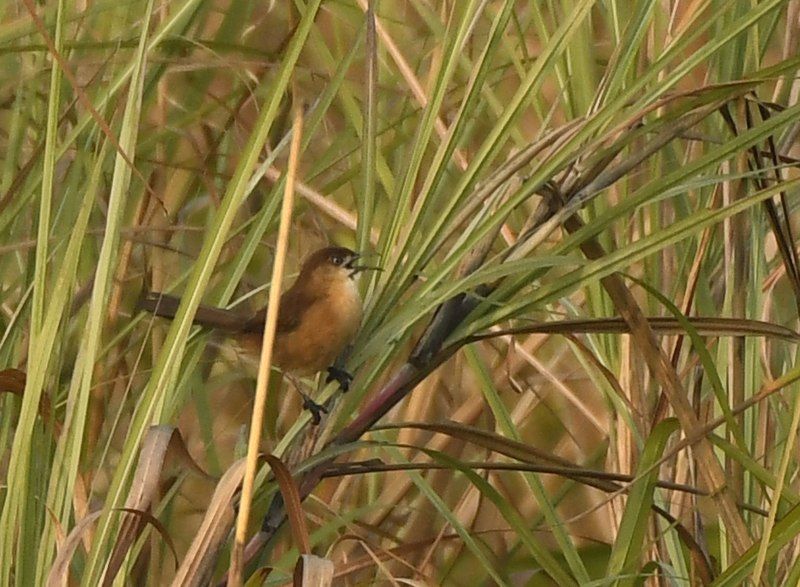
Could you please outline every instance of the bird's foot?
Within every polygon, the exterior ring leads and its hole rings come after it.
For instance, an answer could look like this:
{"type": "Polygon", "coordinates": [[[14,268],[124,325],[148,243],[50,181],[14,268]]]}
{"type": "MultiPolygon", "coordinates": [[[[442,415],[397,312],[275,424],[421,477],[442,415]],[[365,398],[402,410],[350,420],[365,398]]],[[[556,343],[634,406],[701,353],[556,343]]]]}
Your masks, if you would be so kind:
{"type": "Polygon", "coordinates": [[[318,403],[311,399],[311,397],[304,393],[301,393],[303,400],[303,408],[307,410],[311,413],[312,421],[313,425],[318,425],[321,421],[321,414],[323,413],[327,414],[328,410],[325,406],[318,403]]]}
{"type": "Polygon", "coordinates": [[[353,381],[353,375],[351,374],[343,368],[334,365],[327,368],[327,372],[328,374],[325,381],[327,383],[335,381],[338,383],[342,391],[345,392],[349,390],[351,382],[353,381]]]}

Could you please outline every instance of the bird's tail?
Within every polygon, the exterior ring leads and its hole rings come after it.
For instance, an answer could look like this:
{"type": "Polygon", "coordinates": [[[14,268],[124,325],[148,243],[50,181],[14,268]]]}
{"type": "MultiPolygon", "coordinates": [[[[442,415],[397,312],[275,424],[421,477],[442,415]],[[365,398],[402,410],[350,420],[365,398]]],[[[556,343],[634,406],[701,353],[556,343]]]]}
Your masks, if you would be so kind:
{"type": "MultiPolygon", "coordinates": [[[[200,325],[211,328],[215,328],[233,332],[244,330],[249,317],[235,311],[211,306],[199,305],[193,320],[194,324],[200,325]]],[[[180,302],[180,298],[171,295],[155,292],[150,292],[141,299],[138,305],[140,309],[161,317],[173,319],[176,315],[180,302]]]]}

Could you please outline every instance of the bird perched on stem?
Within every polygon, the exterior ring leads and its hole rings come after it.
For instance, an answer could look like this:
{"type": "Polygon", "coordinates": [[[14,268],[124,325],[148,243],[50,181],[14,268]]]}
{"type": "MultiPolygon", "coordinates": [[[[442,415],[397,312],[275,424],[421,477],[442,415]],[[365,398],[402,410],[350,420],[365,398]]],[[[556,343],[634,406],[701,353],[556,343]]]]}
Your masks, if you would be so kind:
{"type": "MultiPolygon", "coordinates": [[[[300,389],[295,377],[312,375],[325,369],[328,373],[327,382],[336,380],[345,392],[348,388],[353,376],[335,362],[355,337],[361,323],[363,308],[356,282],[357,275],[364,270],[380,268],[356,264],[361,255],[345,247],[326,247],[316,251],[306,259],[294,284],[281,295],[275,344],[272,363],[291,379],[304,399],[304,407],[310,410],[315,422],[319,422],[320,412],[326,410],[300,389]]],[[[237,311],[200,305],[192,321],[196,324],[224,331],[237,340],[245,352],[259,355],[266,315],[266,308],[248,316],[237,311]]],[[[179,297],[154,292],[147,295],[140,303],[140,308],[161,317],[174,318],[180,303],[179,297]]]]}

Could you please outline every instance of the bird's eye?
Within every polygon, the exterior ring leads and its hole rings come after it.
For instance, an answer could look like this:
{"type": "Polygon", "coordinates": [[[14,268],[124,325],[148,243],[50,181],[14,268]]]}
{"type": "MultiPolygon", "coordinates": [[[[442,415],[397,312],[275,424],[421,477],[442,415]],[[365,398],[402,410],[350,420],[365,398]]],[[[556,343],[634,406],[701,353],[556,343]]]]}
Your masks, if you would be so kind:
{"type": "Polygon", "coordinates": [[[334,265],[338,266],[343,264],[341,263],[345,262],[343,257],[338,255],[334,255],[333,257],[332,255],[331,261],[334,265]]]}

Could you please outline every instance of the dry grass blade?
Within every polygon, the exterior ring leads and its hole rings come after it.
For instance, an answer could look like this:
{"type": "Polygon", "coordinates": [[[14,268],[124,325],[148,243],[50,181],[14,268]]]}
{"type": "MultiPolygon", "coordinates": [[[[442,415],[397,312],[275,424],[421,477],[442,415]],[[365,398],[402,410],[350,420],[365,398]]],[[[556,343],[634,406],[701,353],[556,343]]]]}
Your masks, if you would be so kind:
{"type": "Polygon", "coordinates": [[[266,455],[265,459],[273,470],[286,506],[294,542],[302,555],[310,554],[311,550],[308,532],[303,511],[299,492],[290,472],[281,460],[273,455],[266,455]]]}
{"type": "MultiPolygon", "coordinates": [[[[71,584],[69,574],[70,564],[77,548],[92,524],[103,514],[102,509],[86,516],[77,524],[59,547],[58,555],[53,564],[48,575],[47,582],[48,587],[59,587],[71,584]]],[[[145,511],[129,508],[121,508],[115,511],[124,512],[130,516],[141,520],[142,524],[149,523],[159,532],[166,542],[175,561],[179,559],[173,542],[166,529],[157,518],[145,511]]],[[[109,578],[102,584],[109,585],[114,582],[109,578]]]]}
{"type": "Polygon", "coordinates": [[[294,585],[299,586],[318,586],[323,587],[332,583],[334,568],[333,564],[330,560],[311,554],[311,549],[308,530],[298,488],[290,472],[281,460],[273,455],[266,455],[265,458],[274,473],[279,486],[288,517],[294,543],[299,550],[301,555],[296,564],[294,572],[294,585]]]}
{"type": "MultiPolygon", "coordinates": [[[[791,223],[789,211],[786,201],[786,194],[782,192],[780,196],[782,214],[779,214],[777,207],[772,199],[765,200],[764,206],[785,270],[793,289],[795,296],[795,303],[800,314],[800,270],[791,223]]],[[[767,140],[767,156],[771,159],[770,170],[764,160],[764,156],[758,145],[753,145],[748,151],[747,165],[750,170],[760,172],[753,179],[754,184],[763,190],[771,181],[782,182],[782,174],[779,162],[779,155],[776,148],[774,139],[771,135],[767,140]],[[768,170],[774,174],[774,178],[766,177],[768,170]]],[[[720,110],[721,116],[734,136],[738,135],[739,131],[735,120],[730,111],[730,106],[726,104],[720,110]]],[[[750,102],[744,99],[742,106],[744,110],[747,129],[753,128],[754,124],[750,102]]],[[[767,120],[770,115],[763,103],[757,102],[762,121],[767,120]]]]}
{"type": "Polygon", "coordinates": [[[171,583],[172,587],[192,587],[207,584],[215,563],[217,553],[227,539],[234,521],[234,509],[235,497],[239,490],[243,478],[246,465],[245,459],[241,459],[228,468],[220,480],[208,505],[202,522],[171,583]]]}
{"type": "MultiPolygon", "coordinates": [[[[237,520],[236,538],[231,554],[230,583],[236,587],[242,583],[243,558],[256,473],[267,398],[267,389],[277,326],[280,300],[280,287],[271,287],[266,315],[253,411],[248,444],[248,464],[243,483],[241,500],[237,520]]],[[[271,283],[278,284],[282,282],[294,201],[294,187],[299,157],[300,144],[303,125],[303,112],[300,104],[296,102],[293,106],[294,113],[292,128],[293,132],[282,204],[278,238],[272,274],[271,283]]]]}
{"type": "Polygon", "coordinates": [[[169,441],[165,458],[166,462],[165,465],[174,464],[179,469],[189,471],[208,481],[215,482],[219,479],[207,473],[196,461],[191,455],[180,431],[175,429],[169,441]]]}
{"type": "MultiPolygon", "coordinates": [[[[490,333],[473,335],[464,340],[465,344],[507,335],[522,334],[559,334],[564,335],[610,333],[627,334],[631,332],[629,325],[623,318],[598,318],[596,319],[580,319],[533,323],[526,326],[498,330],[490,333]]],[[[800,342],[800,334],[791,329],[781,325],[757,320],[709,317],[687,317],[688,322],[703,336],[739,336],[772,337],[791,342],[800,342]]],[[[673,335],[686,333],[678,320],[671,317],[644,317],[653,332],[660,335],[673,335]]]]}
{"type": "Polygon", "coordinates": [[[324,587],[332,585],[334,573],[334,565],[330,560],[309,554],[303,554],[299,559],[294,572],[293,583],[295,587],[324,587]]]}
{"type": "MultiPolygon", "coordinates": [[[[666,395],[685,434],[692,437],[701,427],[701,423],[689,401],[687,393],[669,359],[657,343],[653,332],[638,303],[619,275],[613,274],[600,280],[618,312],[629,326],[637,348],[653,377],[666,395]]],[[[711,489],[712,496],[719,508],[719,513],[729,532],[734,552],[741,554],[752,544],[752,539],[726,481],[726,475],[707,438],[700,437],[695,448],[702,476],[711,489]]],[[[581,248],[589,259],[602,258],[606,253],[597,240],[593,238],[582,243],[581,248]]],[[[577,216],[571,216],[564,225],[569,232],[575,232],[584,225],[577,216]]]]}
{"type": "Polygon", "coordinates": [[[123,511],[139,512],[141,515],[130,515],[125,517],[104,573],[103,584],[111,584],[131,547],[141,533],[145,523],[154,519],[146,513],[153,502],[160,494],[160,486],[167,456],[171,451],[183,464],[190,463],[189,468],[207,478],[208,477],[189,455],[179,431],[171,426],[152,426],[145,437],[133,481],[123,511]]]}
{"type": "MultiPolygon", "coordinates": [[[[304,198],[323,214],[338,222],[343,226],[355,231],[358,223],[356,216],[350,213],[322,194],[300,181],[296,181],[296,193],[304,198]]],[[[271,167],[267,170],[265,177],[272,182],[278,182],[283,176],[283,172],[277,168],[271,167]]],[[[377,244],[380,234],[379,230],[373,229],[370,233],[370,241],[372,245],[377,244]]]]}
{"type": "MultiPolygon", "coordinates": [[[[571,465],[551,465],[542,463],[532,464],[527,462],[503,463],[488,461],[463,461],[464,468],[476,470],[497,471],[521,471],[562,476],[605,491],[616,492],[624,490],[623,486],[604,483],[608,481],[629,483],[635,480],[634,475],[610,472],[571,465]]],[[[328,478],[369,473],[424,470],[452,470],[445,464],[423,462],[403,463],[384,463],[377,459],[367,461],[346,463],[329,468],[323,477],[328,478]]],[[[707,491],[695,487],[662,480],[657,480],[656,485],[661,488],[694,495],[707,495],[707,491]]],[[[412,423],[399,423],[385,427],[376,427],[376,429],[413,428],[436,431],[446,430],[447,423],[428,426],[412,423]]],[[[473,437],[470,433],[473,429],[468,429],[467,433],[458,433],[451,435],[455,438],[462,438],[469,441],[473,437]]],[[[496,452],[512,457],[520,452],[510,447],[506,450],[499,450],[496,452]]],[[[404,448],[411,448],[424,452],[425,446],[400,445],[404,448]]],[[[501,438],[492,443],[496,446],[502,446],[506,439],[501,438]]],[[[554,460],[551,454],[539,460],[554,460]]],[[[474,443],[482,447],[486,444],[480,441],[474,443]]]]}
{"type": "Polygon", "coordinates": [[[75,526],[59,549],[57,556],[51,567],[47,580],[48,587],[61,587],[69,584],[69,569],[72,558],[76,550],[82,539],[84,533],[101,515],[103,511],[97,511],[85,517],[75,526]]]}

